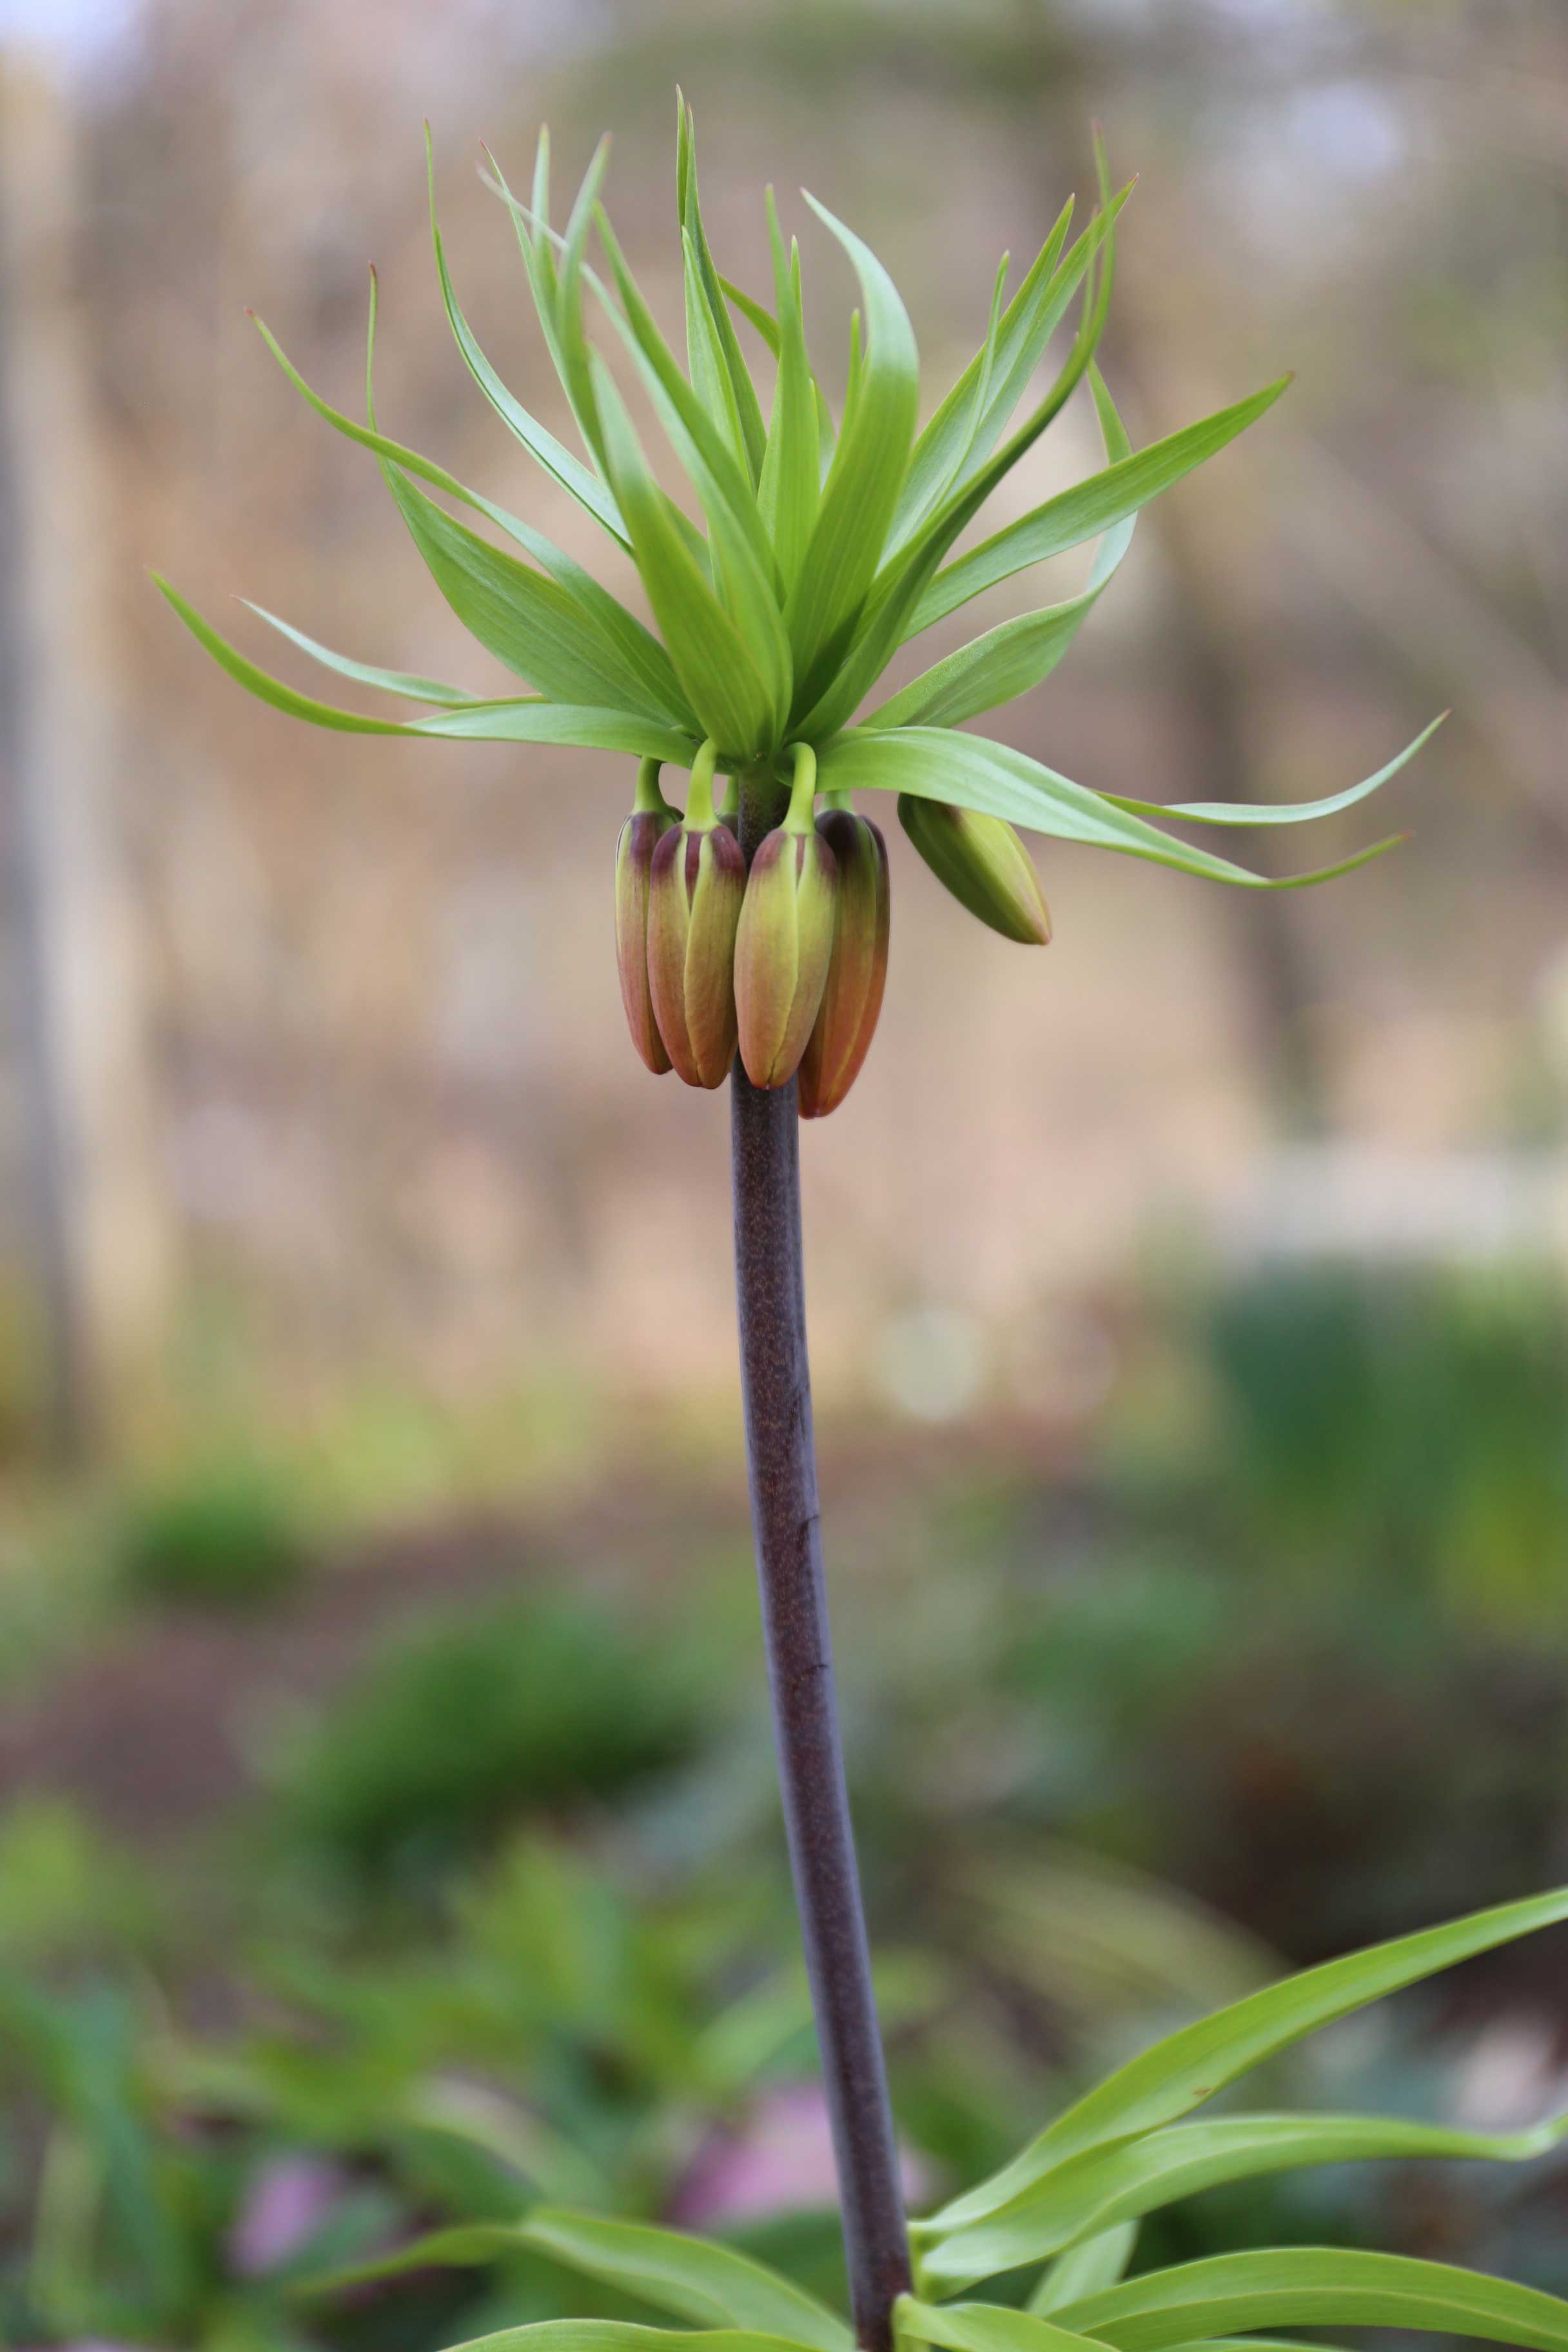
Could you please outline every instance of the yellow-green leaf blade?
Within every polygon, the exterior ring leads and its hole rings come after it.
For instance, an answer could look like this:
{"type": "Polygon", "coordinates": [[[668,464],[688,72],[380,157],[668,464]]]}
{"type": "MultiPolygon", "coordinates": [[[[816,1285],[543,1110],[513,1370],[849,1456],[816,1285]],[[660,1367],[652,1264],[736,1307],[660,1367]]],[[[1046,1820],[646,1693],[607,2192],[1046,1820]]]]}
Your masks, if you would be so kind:
{"type": "MultiPolygon", "coordinates": [[[[871,726],[955,725],[971,717],[1002,706],[1042,683],[1060,662],[1131,547],[1137,520],[1133,514],[1107,532],[1086,589],[1073,599],[1006,621],[934,665],[871,713],[865,723],[871,726]]],[[[1131,454],[1131,445],[1097,369],[1090,368],[1090,382],[1099,412],[1108,460],[1114,464],[1131,454]]],[[[1157,813],[1139,806],[1138,814],[1157,813]]]]}
{"type": "Polygon", "coordinates": [[[1554,2296],[1488,2275],[1427,2261],[1345,2249],[1293,2248],[1220,2256],[1142,2275],[1065,2308],[1061,2322],[1121,2352],[1156,2352],[1207,2336],[1276,2326],[1384,2326],[1422,2333],[1445,2333],[1531,2347],[1531,2352],[1568,2352],[1568,2304],[1554,2296]]]}
{"type": "Polygon", "coordinates": [[[351,680],[417,701],[459,708],[479,698],[467,692],[416,674],[396,672],[356,661],[335,652],[249,599],[241,598],[247,608],[325,667],[351,680]]]}
{"type": "Polygon", "coordinates": [[[1049,499],[939,572],[914,611],[905,635],[915,635],[990,586],[1112,528],[1215,454],[1268,409],[1291,380],[1286,376],[1245,399],[1158,442],[1049,499]]]}
{"type": "Polygon", "coordinates": [[[895,2306],[895,2325],[899,2336],[945,2348],[945,2352],[1084,2352],[1085,2338],[1044,2317],[1014,2308],[975,2303],[938,2305],[904,2294],[895,2306]]]}
{"type": "Polygon", "coordinates": [[[1512,2135],[1488,2134],[1374,2116],[1309,2114],[1236,2116],[1176,2126],[1089,2151],[1053,2171],[1012,2204],[970,2228],[959,2230],[921,2249],[924,2276],[950,2292],[1058,2252],[1079,2241],[1209,2187],[1304,2167],[1389,2159],[1527,2161],[1552,2150],[1568,2134],[1568,2117],[1512,2135]]]}
{"type": "Polygon", "coordinates": [[[1067,2159],[1112,2139],[1153,2130],[1189,2113],[1218,2090],[1316,2030],[1470,1957],[1568,1918],[1568,1888],[1496,1907],[1332,1960],[1260,1990],[1182,2029],[1130,2061],[1068,2109],[1000,2172],[947,2205],[933,2221],[945,2233],[994,2214],[1067,2159]]]}
{"type": "Polygon", "coordinates": [[[1445,711],[1430,721],[1412,741],[1382,768],[1357,783],[1319,800],[1300,803],[1213,803],[1161,804],[1109,793],[1104,796],[1118,807],[1141,815],[1210,825],[1237,826],[1291,824],[1338,813],[1368,798],[1398,773],[1413,759],[1449,715],[1445,711]]]}
{"type": "Polygon", "coordinates": [[[852,2336],[848,2325],[814,2297],[766,2266],[727,2247],[660,2227],[605,2220],[548,2207],[535,2210],[520,2227],[521,2241],[574,2269],[637,2295],[677,2315],[718,2327],[743,2327],[813,2347],[815,2352],[850,2352],[852,2336]]]}
{"type": "Polygon", "coordinates": [[[907,311],[886,271],[864,242],[810,197],[818,216],[847,250],[859,279],[868,328],[865,355],[823,488],[821,503],[786,614],[803,707],[816,699],[876,575],[910,457],[918,399],[918,354],[907,311]]]}
{"type": "Polygon", "coordinates": [[[828,743],[819,755],[819,777],[823,790],[875,789],[910,793],[980,811],[1050,835],[1142,858],[1204,877],[1248,887],[1271,889],[1303,887],[1335,877],[1394,845],[1393,837],[1330,866],[1290,877],[1264,877],[1204,850],[1189,847],[1016,751],[983,738],[943,729],[864,729],[849,730],[828,743]]]}

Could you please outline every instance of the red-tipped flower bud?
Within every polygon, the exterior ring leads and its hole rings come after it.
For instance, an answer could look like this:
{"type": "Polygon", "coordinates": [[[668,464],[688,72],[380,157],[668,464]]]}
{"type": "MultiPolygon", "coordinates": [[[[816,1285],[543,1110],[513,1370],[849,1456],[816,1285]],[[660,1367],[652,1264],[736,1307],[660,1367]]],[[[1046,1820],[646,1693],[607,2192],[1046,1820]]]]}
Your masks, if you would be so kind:
{"type": "Polygon", "coordinates": [[[822,1118],[835,1109],[851,1088],[868,1053],[881,1009],[887,969],[890,913],[888,854],[884,838],[878,826],[847,808],[834,807],[816,817],[816,832],[832,851],[838,875],[834,939],[822,1001],[799,1068],[801,1116],[822,1118]]]}
{"type": "Polygon", "coordinates": [[[728,1077],[736,1051],[735,942],[747,876],[738,841],[714,815],[711,791],[715,747],[710,741],[700,750],[693,767],[686,813],[658,841],[652,860],[647,921],[647,965],[651,1000],[660,1034],[674,1067],[685,1083],[713,1090],[728,1077]]]}
{"type": "Polygon", "coordinates": [[[632,813],[622,828],[616,857],[616,940],[620,986],[631,1040],[644,1063],[655,1075],[668,1074],[672,1065],[659,1033],[649,986],[647,948],[647,917],[652,861],[658,840],[678,820],[676,812],[665,802],[658,783],[660,762],[645,759],[640,764],[632,813]]]}
{"type": "Polygon", "coordinates": [[[970,912],[1006,938],[1026,944],[1047,944],[1051,937],[1049,915],[1032,861],[1012,825],[996,817],[905,793],[898,801],[899,816],[907,835],[933,873],[970,912]]]}
{"type": "Polygon", "coordinates": [[[764,837],[752,862],[736,942],[735,980],[740,1052],[748,1076],[760,1088],[785,1086],[796,1071],[821,1003],[833,944],[837,876],[833,852],[813,826],[816,760],[808,746],[795,746],[795,784],[784,822],[764,837]]]}

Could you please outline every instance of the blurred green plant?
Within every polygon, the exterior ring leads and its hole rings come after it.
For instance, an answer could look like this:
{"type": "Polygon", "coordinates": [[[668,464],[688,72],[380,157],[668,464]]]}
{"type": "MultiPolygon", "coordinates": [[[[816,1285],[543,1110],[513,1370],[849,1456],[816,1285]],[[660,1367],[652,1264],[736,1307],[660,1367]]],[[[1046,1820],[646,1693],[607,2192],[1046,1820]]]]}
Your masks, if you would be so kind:
{"type": "Polygon", "coordinates": [[[290,1491],[283,1480],[248,1459],[197,1463],[168,1480],[134,1492],[121,1504],[114,1544],[121,1589],[133,1600],[186,1607],[247,1610],[272,1604],[296,1590],[308,1573],[310,1556],[290,1491]]]}
{"type": "Polygon", "coordinates": [[[611,1801],[693,1757],[702,1740],[707,1701],[701,1686],[668,1643],[639,1641],[601,1608],[531,1593],[496,1604],[443,1613],[393,1635],[301,1743],[283,1770],[282,1799],[287,1828],[331,1866],[414,1887],[428,1883],[525,1815],[611,1801]]]}
{"type": "Polygon", "coordinates": [[[1291,1563],[1315,1579],[1345,1571],[1414,1599],[1431,1598],[1482,1623],[1537,1627],[1558,1620],[1568,1579],[1568,1297],[1559,1273],[1537,1264],[1499,1271],[1319,1261],[1269,1265],[1220,1291],[1206,1316],[1206,1350],[1218,1378],[1229,1443],[1222,1468],[1226,1489],[1250,1508],[1249,1531],[1276,1564],[1291,1563]]]}

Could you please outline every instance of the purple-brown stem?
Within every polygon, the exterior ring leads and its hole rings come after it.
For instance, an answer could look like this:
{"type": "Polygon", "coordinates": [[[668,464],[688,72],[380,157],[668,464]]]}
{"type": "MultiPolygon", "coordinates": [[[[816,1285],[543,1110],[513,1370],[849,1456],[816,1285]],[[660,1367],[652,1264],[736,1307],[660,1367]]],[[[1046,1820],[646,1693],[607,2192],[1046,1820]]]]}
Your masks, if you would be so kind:
{"type": "MultiPolygon", "coordinates": [[[[739,1328],[749,1484],[784,1817],[833,2137],[854,2325],[865,2352],[891,2352],[893,2301],[910,2285],[907,2232],[847,1797],[836,1698],[821,1538],[805,1314],[796,1081],[769,1091],[752,1087],[738,1058],[731,1077],[732,1171],[739,1328]]],[[[765,772],[742,778],[739,838],[748,866],[763,835],[782,817],[788,795],[765,772]]]]}

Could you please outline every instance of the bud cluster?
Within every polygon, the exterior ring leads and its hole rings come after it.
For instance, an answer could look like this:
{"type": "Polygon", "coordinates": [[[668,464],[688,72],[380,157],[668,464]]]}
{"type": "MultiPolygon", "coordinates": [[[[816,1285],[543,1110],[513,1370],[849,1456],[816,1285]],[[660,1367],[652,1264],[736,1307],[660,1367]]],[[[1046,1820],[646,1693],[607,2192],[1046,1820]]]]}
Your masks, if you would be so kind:
{"type": "MultiPolygon", "coordinates": [[[[816,816],[816,760],[809,746],[796,744],[791,800],[783,820],[758,845],[749,873],[738,840],[738,790],[731,777],[721,810],[714,806],[716,744],[706,741],[694,761],[684,815],[663,800],[658,761],[645,759],[616,854],[616,943],[623,1002],[636,1050],[655,1075],[673,1068],[687,1084],[714,1090],[729,1076],[737,1054],[752,1086],[778,1089],[798,1075],[801,1116],[826,1117],[847,1095],[867,1056],[880,1012],[887,971],[890,915],[888,850],[882,833],[836,793],[816,816]]],[[[1009,939],[1041,945],[1050,939],[1049,918],[1032,862],[1014,828],[1000,819],[907,794],[899,799],[900,823],[923,860],[968,910],[1009,939]]]]}

